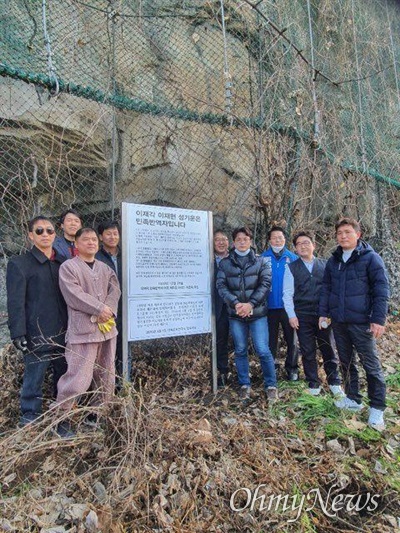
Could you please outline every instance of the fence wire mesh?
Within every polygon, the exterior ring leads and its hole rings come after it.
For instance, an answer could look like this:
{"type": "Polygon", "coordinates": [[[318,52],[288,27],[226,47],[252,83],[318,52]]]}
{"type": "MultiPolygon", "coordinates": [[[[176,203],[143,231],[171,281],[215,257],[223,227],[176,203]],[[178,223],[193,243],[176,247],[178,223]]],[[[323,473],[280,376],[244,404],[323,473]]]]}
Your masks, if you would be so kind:
{"type": "Polygon", "coordinates": [[[379,250],[393,262],[392,280],[397,279],[398,250],[393,241],[393,225],[399,213],[400,163],[400,101],[399,78],[400,38],[400,4],[394,0],[291,0],[250,2],[246,0],[99,0],[86,2],[75,0],[1,0],[0,127],[0,241],[4,258],[25,248],[26,221],[40,212],[55,218],[68,206],[78,209],[88,225],[111,215],[118,217],[121,200],[213,210],[216,226],[228,229],[245,222],[254,228],[259,246],[265,243],[265,231],[273,221],[284,221],[290,231],[301,227],[316,228],[318,241],[327,248],[334,243],[330,231],[336,216],[346,214],[359,218],[379,250]]]}

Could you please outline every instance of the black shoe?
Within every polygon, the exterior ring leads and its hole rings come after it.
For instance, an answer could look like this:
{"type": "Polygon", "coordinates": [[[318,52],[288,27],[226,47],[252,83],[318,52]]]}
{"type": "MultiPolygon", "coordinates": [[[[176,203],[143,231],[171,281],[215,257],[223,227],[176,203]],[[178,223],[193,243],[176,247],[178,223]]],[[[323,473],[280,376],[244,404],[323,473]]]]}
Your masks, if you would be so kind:
{"type": "Polygon", "coordinates": [[[224,388],[228,385],[229,379],[229,378],[227,373],[220,373],[217,379],[217,387],[220,389],[224,388]]]}
{"type": "Polygon", "coordinates": [[[294,372],[289,372],[287,377],[288,381],[297,381],[299,380],[299,376],[297,371],[292,371],[294,372]]]}
{"type": "Polygon", "coordinates": [[[90,413],[84,418],[83,423],[84,425],[96,428],[98,427],[99,423],[98,415],[95,413],[90,413]]]}
{"type": "Polygon", "coordinates": [[[18,425],[19,428],[25,427],[31,424],[33,425],[33,424],[37,423],[41,415],[22,415],[20,419],[18,425]]]}
{"type": "Polygon", "coordinates": [[[63,439],[71,439],[75,437],[76,437],[76,433],[73,430],[70,422],[68,421],[63,421],[58,424],[56,432],[59,437],[63,439]]]}

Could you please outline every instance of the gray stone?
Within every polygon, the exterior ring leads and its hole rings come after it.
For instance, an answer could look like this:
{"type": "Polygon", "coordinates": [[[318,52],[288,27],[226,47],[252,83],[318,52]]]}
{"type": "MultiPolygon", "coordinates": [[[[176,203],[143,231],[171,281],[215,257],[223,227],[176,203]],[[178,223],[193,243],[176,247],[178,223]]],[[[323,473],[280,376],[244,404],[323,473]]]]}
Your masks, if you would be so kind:
{"type": "Polygon", "coordinates": [[[38,489],[36,488],[29,491],[29,495],[32,499],[37,500],[39,500],[43,498],[43,493],[41,489],[38,489]]]}
{"type": "Polygon", "coordinates": [[[387,470],[385,469],[380,461],[376,460],[374,468],[374,471],[381,474],[387,474],[387,470]]]}
{"type": "Polygon", "coordinates": [[[99,530],[99,523],[97,514],[92,510],[91,510],[87,516],[85,521],[85,525],[89,533],[97,533],[99,530]]]}
{"type": "Polygon", "coordinates": [[[222,421],[225,425],[232,426],[238,423],[238,420],[236,418],[230,417],[226,417],[222,419],[222,421]]]}
{"type": "Polygon", "coordinates": [[[331,451],[334,453],[339,454],[343,454],[344,452],[344,450],[342,446],[337,439],[332,439],[334,440],[327,441],[326,446],[327,450],[331,451]]]}
{"type": "Polygon", "coordinates": [[[85,516],[89,509],[87,505],[88,504],[83,504],[75,503],[68,507],[66,511],[65,512],[66,517],[71,519],[74,520],[83,520],[84,516],[85,516]]]}
{"type": "Polygon", "coordinates": [[[96,481],[93,486],[93,489],[97,499],[100,503],[104,503],[107,499],[107,492],[105,487],[100,481],[96,481]]]}

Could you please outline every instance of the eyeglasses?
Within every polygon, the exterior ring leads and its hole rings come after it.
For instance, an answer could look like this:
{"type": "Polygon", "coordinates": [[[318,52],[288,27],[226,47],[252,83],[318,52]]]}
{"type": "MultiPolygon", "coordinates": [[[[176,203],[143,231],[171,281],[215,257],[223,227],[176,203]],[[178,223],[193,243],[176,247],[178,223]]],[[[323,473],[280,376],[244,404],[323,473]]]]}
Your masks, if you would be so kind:
{"type": "Polygon", "coordinates": [[[228,239],[226,238],[224,239],[215,239],[214,242],[217,243],[224,243],[228,241],[228,239]]]}
{"type": "Polygon", "coordinates": [[[35,234],[40,235],[38,236],[45,234],[43,233],[47,233],[49,235],[53,235],[55,232],[56,231],[52,228],[43,228],[39,227],[34,230],[35,234]]]}

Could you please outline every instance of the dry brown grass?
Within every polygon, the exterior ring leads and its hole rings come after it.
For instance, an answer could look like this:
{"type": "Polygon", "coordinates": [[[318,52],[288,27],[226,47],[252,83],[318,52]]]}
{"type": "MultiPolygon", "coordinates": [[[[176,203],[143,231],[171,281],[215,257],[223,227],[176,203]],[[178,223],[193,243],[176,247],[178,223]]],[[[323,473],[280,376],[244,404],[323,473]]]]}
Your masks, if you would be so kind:
{"type": "MultiPolygon", "coordinates": [[[[256,364],[253,369],[255,395],[251,404],[245,408],[240,404],[233,386],[215,397],[208,391],[208,358],[195,348],[185,348],[185,353],[166,352],[162,357],[141,349],[136,353],[133,385],[127,385],[106,410],[101,411],[100,427],[96,430],[86,428],[82,422],[89,409],[83,406],[74,413],[74,421],[79,429],[77,439],[64,441],[55,436],[52,430],[59,420],[50,410],[35,427],[16,430],[21,363],[10,347],[5,347],[1,361],[0,385],[2,434],[0,457],[2,499],[0,503],[0,525],[3,531],[45,532],[57,526],[68,532],[99,531],[113,533],[163,531],[186,533],[209,531],[230,532],[299,531],[303,532],[356,531],[393,531],[393,522],[398,514],[398,496],[393,474],[397,453],[389,453],[388,445],[394,446],[399,438],[398,411],[392,412],[387,432],[381,439],[368,441],[352,436],[354,449],[351,453],[350,437],[338,437],[344,452],[340,455],[327,450],[323,419],[301,424],[296,399],[302,392],[302,385],[282,388],[280,405],[270,409],[261,394],[262,388],[256,364]],[[287,521],[297,513],[281,510],[247,509],[239,513],[230,509],[230,497],[242,486],[253,490],[262,483],[264,496],[306,494],[317,487],[325,499],[330,489],[345,494],[380,494],[379,508],[373,513],[339,511],[334,518],[326,516],[319,504],[292,524],[287,521]],[[374,472],[377,459],[385,467],[387,474],[374,472]]],[[[398,351],[398,333],[394,328],[386,340],[385,350],[398,351]]],[[[246,503],[243,491],[235,504],[246,503]]]]}

